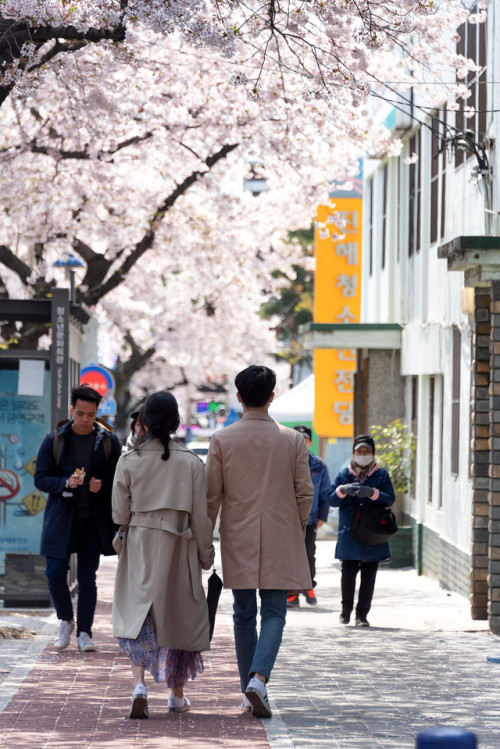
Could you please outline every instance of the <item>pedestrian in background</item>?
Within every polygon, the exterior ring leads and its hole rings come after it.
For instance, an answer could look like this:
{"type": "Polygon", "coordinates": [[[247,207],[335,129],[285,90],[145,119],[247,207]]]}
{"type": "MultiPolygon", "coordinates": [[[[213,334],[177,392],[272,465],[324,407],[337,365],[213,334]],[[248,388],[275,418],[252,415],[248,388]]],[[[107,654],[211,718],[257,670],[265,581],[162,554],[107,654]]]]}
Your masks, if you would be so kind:
{"type": "Polygon", "coordinates": [[[134,448],[142,427],[141,422],[141,415],[143,407],[141,406],[140,408],[131,412],[129,416],[131,420],[129,431],[125,444],[122,448],[122,454],[134,448]]]}
{"type": "Polygon", "coordinates": [[[274,396],[276,374],[268,367],[251,365],[236,376],[237,397],[243,408],[242,420],[212,434],[207,464],[209,514],[214,526],[220,509],[220,536],[224,587],[232,589],[235,647],[245,710],[252,710],[255,717],[271,717],[266,687],[280,647],[286,616],[287,590],[310,590],[311,582],[304,541],[304,534],[314,493],[310,475],[307,450],[303,438],[295,430],[277,424],[267,413],[274,396]],[[260,597],[261,627],[257,635],[257,589],[260,597]]]}
{"type": "MultiPolygon", "coordinates": [[[[315,579],[316,569],[316,543],[317,529],[327,522],[330,505],[329,499],[331,488],[331,483],[326,463],[311,452],[312,442],[312,431],[307,425],[297,425],[293,428],[302,435],[309,453],[309,465],[314,491],[314,498],[306,528],[305,543],[313,587],[303,593],[308,605],[317,605],[317,599],[314,590],[317,584],[315,579]]],[[[299,593],[294,593],[288,596],[287,604],[289,608],[300,606],[299,593]]]]}
{"type": "Polygon", "coordinates": [[[331,505],[339,508],[339,526],[335,557],[342,561],[341,580],[342,608],[340,618],[341,624],[348,624],[353,610],[357,575],[360,571],[360,584],[355,616],[356,626],[370,627],[367,617],[371,606],[379,562],[391,560],[389,543],[372,546],[364,545],[352,537],[350,529],[354,508],[369,500],[388,507],[395,503],[394,489],[388,472],[377,464],[375,458],[375,444],[371,435],[360,435],[355,438],[353,445],[353,453],[350,465],[339,472],[332,485],[330,501],[331,505]]]}
{"type": "Polygon", "coordinates": [[[209,650],[209,625],[207,604],[200,571],[211,567],[214,557],[211,522],[207,514],[206,482],[203,462],[193,453],[177,444],[171,439],[180,423],[177,401],[171,393],[159,392],[148,397],[141,416],[144,429],[132,451],[123,454],[118,462],[113,489],[113,519],[123,528],[123,539],[116,575],[113,610],[113,632],[130,659],[134,686],[129,718],[148,718],[147,691],[144,679],[146,667],[157,682],[165,683],[171,690],[167,706],[172,713],[190,710],[190,702],[184,693],[185,683],[203,671],[202,651],[209,650]]]}
{"type": "Polygon", "coordinates": [[[114,554],[112,543],[115,530],[111,515],[111,492],[115,467],[121,451],[119,439],[96,421],[101,395],[86,385],[73,389],[71,397],[70,420],[44,438],[37,457],[34,481],[38,489],[49,494],[44,516],[41,543],[41,554],[46,556],[46,575],[49,589],[60,624],[53,645],[58,651],[68,647],[71,634],[75,626],[72,601],[67,579],[70,555],[75,552],[77,556],[78,601],[77,606],[77,640],[79,649],[84,652],[96,651],[92,639],[92,627],[97,599],[96,575],[101,554],[109,555],[114,554]]]}

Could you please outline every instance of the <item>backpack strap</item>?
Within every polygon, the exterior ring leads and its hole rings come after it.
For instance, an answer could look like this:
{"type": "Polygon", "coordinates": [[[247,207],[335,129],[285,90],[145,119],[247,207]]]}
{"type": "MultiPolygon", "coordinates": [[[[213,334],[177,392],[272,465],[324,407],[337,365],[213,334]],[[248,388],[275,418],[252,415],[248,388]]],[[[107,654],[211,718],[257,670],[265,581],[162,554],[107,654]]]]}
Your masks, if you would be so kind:
{"type": "Polygon", "coordinates": [[[112,450],[111,437],[108,431],[102,435],[102,440],[101,440],[104,452],[106,463],[110,460],[112,450]]]}
{"type": "Polygon", "coordinates": [[[59,431],[56,427],[53,432],[53,456],[54,462],[56,467],[59,467],[60,462],[64,445],[64,435],[59,433],[59,431]]]}
{"type": "MultiPolygon", "coordinates": [[[[59,433],[59,429],[57,427],[53,432],[53,455],[55,466],[59,467],[65,440],[63,433],[59,433]]],[[[109,431],[103,429],[101,435],[101,442],[103,447],[106,463],[109,462],[111,456],[112,450],[111,436],[109,431]]]]}

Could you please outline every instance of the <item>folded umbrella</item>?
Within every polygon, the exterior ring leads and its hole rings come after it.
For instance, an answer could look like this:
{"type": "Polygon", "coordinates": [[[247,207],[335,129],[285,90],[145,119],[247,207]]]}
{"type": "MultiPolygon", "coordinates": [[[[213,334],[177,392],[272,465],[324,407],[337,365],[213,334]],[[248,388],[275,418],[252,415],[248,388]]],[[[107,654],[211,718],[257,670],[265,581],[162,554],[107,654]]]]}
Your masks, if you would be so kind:
{"type": "Polygon", "coordinates": [[[213,571],[208,581],[207,600],[209,619],[209,624],[210,626],[209,633],[210,641],[212,638],[215,624],[215,620],[218,603],[223,586],[223,582],[217,573],[214,566],[213,571]]]}

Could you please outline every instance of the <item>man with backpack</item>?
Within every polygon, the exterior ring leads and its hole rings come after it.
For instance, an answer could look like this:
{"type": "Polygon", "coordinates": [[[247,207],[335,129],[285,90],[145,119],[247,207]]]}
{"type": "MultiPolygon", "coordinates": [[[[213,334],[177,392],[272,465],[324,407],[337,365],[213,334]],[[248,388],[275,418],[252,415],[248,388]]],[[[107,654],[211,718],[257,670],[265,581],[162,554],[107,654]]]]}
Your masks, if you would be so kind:
{"type": "Polygon", "coordinates": [[[49,494],[43,524],[40,553],[46,556],[46,573],[49,589],[60,624],[54,643],[56,650],[67,648],[74,627],[73,606],[67,579],[71,552],[77,554],[78,603],[77,608],[77,640],[79,650],[83,652],[96,651],[92,639],[92,625],[97,599],[96,575],[101,554],[113,554],[112,542],[114,530],[111,514],[111,493],[115,467],[121,451],[120,441],[96,420],[101,395],[87,385],[73,389],[71,399],[71,418],[45,437],[37,457],[35,476],[35,487],[49,494]]]}

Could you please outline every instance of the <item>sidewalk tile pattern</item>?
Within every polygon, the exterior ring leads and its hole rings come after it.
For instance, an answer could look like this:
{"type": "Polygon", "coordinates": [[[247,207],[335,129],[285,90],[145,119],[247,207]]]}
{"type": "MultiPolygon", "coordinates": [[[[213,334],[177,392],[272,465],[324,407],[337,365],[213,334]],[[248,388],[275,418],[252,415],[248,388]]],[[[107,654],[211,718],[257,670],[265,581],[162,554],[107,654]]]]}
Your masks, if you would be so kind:
{"type": "Polygon", "coordinates": [[[151,677],[147,680],[150,720],[131,720],[127,718],[132,690],[130,663],[118,646],[111,629],[111,604],[115,562],[104,559],[99,572],[99,602],[94,631],[94,640],[98,646],[98,653],[79,653],[74,635],[67,650],[57,652],[48,646],[0,717],[0,746],[10,749],[65,749],[95,747],[100,749],[143,747],[149,749],[167,749],[171,747],[237,747],[244,744],[261,749],[269,747],[261,721],[239,711],[241,700],[230,625],[223,615],[219,618],[211,652],[205,656],[205,672],[185,689],[192,703],[192,711],[182,714],[167,713],[168,688],[154,683],[151,677]]]}
{"type": "Polygon", "coordinates": [[[94,637],[100,652],[79,654],[74,636],[70,648],[59,653],[46,646],[0,716],[0,746],[9,749],[125,749],[139,747],[146,749],[253,748],[414,749],[417,732],[435,725],[457,726],[476,732],[479,749],[500,749],[500,664],[488,663],[487,655],[500,655],[500,638],[489,633],[487,622],[471,621],[468,601],[459,595],[441,590],[436,582],[417,576],[414,570],[380,569],[368,630],[339,624],[340,567],[334,558],[334,542],[330,539],[318,542],[318,605],[310,608],[302,597],[300,608],[288,611],[284,641],[269,685],[273,719],[261,721],[239,711],[238,683],[231,629],[231,592],[223,591],[212,649],[205,659],[206,671],[186,689],[194,710],[184,714],[169,714],[166,708],[167,690],[148,680],[151,719],[133,722],[126,717],[132,689],[129,663],[116,644],[111,631],[111,602],[115,560],[104,559],[99,574],[99,605],[94,637]]]}

